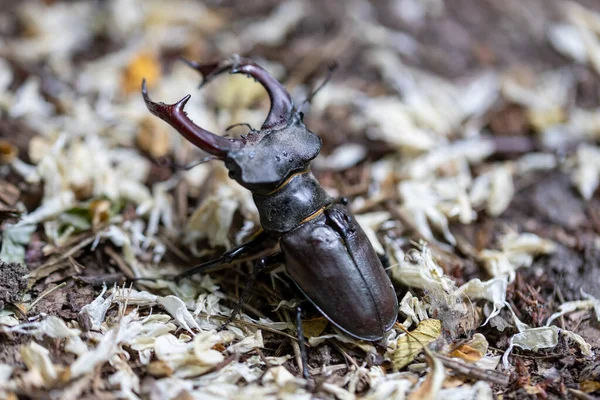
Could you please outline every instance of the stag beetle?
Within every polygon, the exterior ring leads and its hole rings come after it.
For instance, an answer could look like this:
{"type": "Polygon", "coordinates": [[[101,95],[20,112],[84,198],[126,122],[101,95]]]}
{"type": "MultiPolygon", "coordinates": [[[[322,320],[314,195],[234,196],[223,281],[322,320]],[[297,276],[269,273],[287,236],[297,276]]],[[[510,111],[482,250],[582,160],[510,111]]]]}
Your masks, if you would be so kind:
{"type": "Polygon", "coordinates": [[[219,63],[205,64],[185,61],[203,76],[202,85],[223,72],[242,73],[256,80],[266,89],[271,103],[270,110],[260,130],[253,130],[239,139],[228,139],[214,134],[198,126],[186,115],[184,109],[190,95],[171,105],[150,101],[144,80],[142,84],[142,94],[149,111],[169,124],[194,145],[222,160],[229,171],[229,176],[251,192],[259,212],[262,231],[247,243],[225,253],[220,257],[193,268],[180,276],[189,276],[205,269],[230,263],[242,257],[250,257],[264,251],[266,242],[279,242],[280,252],[259,259],[230,319],[234,318],[258,273],[268,267],[284,264],[288,273],[305,296],[330,322],[351,336],[368,341],[380,340],[396,321],[398,310],[398,300],[393,286],[379,258],[361,227],[344,203],[336,201],[327,194],[310,171],[310,164],[320,151],[322,143],[320,138],[305,127],[302,113],[295,109],[291,97],[283,86],[262,68],[249,59],[236,57],[219,63]]]}

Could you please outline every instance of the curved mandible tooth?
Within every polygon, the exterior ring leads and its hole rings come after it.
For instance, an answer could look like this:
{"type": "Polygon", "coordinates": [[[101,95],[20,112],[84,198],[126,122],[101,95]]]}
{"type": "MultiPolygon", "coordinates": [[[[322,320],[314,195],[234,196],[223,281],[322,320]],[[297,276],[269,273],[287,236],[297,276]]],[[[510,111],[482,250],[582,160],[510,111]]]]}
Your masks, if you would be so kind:
{"type": "Polygon", "coordinates": [[[238,73],[243,73],[253,78],[257,81],[264,87],[268,94],[271,102],[270,110],[261,128],[266,129],[287,123],[292,116],[294,108],[293,102],[290,95],[280,82],[275,79],[264,69],[252,61],[248,59],[237,57],[217,63],[202,64],[183,59],[188,65],[197,71],[202,75],[203,79],[201,86],[208,82],[214,77],[224,72],[228,71],[233,74],[238,73]]]}
{"type": "Polygon", "coordinates": [[[187,115],[183,109],[191,97],[189,94],[174,104],[157,103],[152,101],[148,95],[145,78],[142,83],[142,94],[148,110],[153,114],[169,124],[174,128],[189,141],[203,150],[222,159],[228,152],[241,149],[244,145],[243,141],[238,139],[227,139],[212,133],[196,125],[187,115]]]}

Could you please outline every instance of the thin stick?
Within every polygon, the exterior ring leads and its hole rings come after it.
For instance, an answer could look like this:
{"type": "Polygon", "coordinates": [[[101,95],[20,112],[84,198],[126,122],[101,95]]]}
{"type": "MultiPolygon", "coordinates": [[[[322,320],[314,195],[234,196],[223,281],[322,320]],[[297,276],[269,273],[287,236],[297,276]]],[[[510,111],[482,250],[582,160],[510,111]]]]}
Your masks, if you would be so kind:
{"type": "Polygon", "coordinates": [[[300,306],[298,306],[297,309],[296,321],[297,325],[297,330],[299,349],[301,362],[301,366],[302,372],[304,379],[308,380],[309,377],[308,370],[307,352],[306,350],[305,341],[302,324],[301,313],[302,311],[300,306]]]}
{"type": "Polygon", "coordinates": [[[32,303],[28,306],[27,311],[28,312],[29,312],[37,305],[39,301],[53,292],[63,287],[67,284],[66,282],[62,282],[62,283],[50,289],[45,291],[32,303]]]}
{"type": "Polygon", "coordinates": [[[438,354],[435,356],[442,362],[445,367],[450,369],[457,373],[474,379],[487,381],[502,386],[508,386],[510,378],[508,374],[493,370],[487,370],[474,365],[465,363],[449,357],[438,354]]]}

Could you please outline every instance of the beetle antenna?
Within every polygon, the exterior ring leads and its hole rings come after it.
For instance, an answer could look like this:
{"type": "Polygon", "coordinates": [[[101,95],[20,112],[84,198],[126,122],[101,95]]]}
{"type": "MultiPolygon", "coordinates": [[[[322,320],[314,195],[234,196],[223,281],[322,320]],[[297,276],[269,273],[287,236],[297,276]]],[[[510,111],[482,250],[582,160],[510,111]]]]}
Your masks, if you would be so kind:
{"type": "Polygon", "coordinates": [[[316,95],[331,79],[333,75],[333,73],[338,67],[338,63],[334,62],[328,65],[328,71],[326,76],[323,82],[304,100],[297,112],[301,112],[306,103],[310,103],[312,100],[316,95]]]}
{"type": "Polygon", "coordinates": [[[165,167],[177,171],[188,171],[199,165],[215,160],[218,160],[219,158],[211,155],[203,158],[197,161],[190,164],[184,165],[178,164],[171,160],[164,157],[158,160],[157,159],[157,164],[161,167],[165,167]]]}
{"type": "Polygon", "coordinates": [[[231,125],[224,130],[227,131],[228,131],[235,127],[240,126],[246,126],[251,131],[255,131],[249,123],[237,123],[235,124],[231,125]]]}

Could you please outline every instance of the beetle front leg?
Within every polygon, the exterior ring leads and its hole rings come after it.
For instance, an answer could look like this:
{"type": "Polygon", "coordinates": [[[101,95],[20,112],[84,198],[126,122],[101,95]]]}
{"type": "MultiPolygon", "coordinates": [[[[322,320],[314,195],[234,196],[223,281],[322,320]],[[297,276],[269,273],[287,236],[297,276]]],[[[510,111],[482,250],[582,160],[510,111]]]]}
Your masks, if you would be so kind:
{"type": "Polygon", "coordinates": [[[243,257],[246,257],[258,254],[267,249],[266,245],[273,237],[262,230],[258,235],[248,242],[223,254],[219,258],[202,263],[176,276],[174,280],[179,280],[196,274],[217,266],[230,264],[234,261],[243,257]]]}
{"type": "Polygon", "coordinates": [[[240,311],[242,306],[247,300],[258,275],[269,267],[281,264],[283,261],[283,257],[282,253],[277,253],[260,259],[255,262],[253,270],[246,284],[238,301],[234,307],[228,319],[217,329],[220,331],[226,328],[235,318],[240,311]]]}

